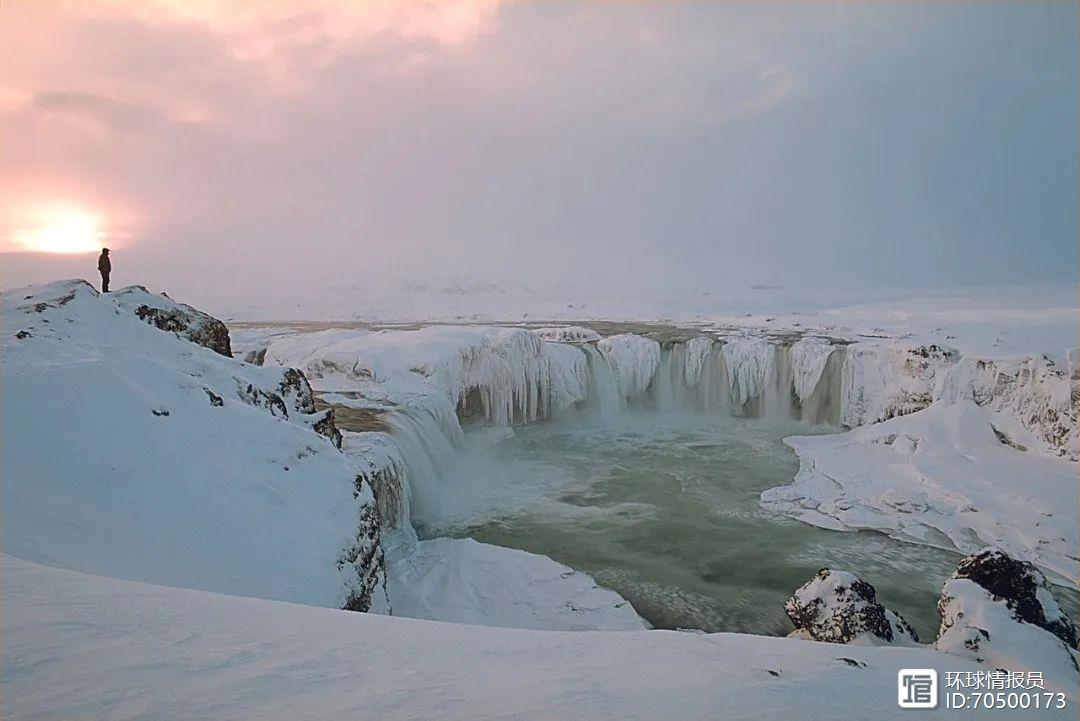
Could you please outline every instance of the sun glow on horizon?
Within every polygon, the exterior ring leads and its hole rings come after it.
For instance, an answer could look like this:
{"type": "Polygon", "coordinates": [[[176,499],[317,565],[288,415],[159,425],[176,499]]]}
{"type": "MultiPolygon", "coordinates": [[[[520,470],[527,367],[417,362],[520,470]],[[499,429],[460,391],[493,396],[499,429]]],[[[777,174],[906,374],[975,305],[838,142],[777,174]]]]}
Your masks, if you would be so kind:
{"type": "Polygon", "coordinates": [[[15,231],[12,238],[15,245],[28,251],[64,254],[89,253],[97,251],[104,245],[105,235],[102,216],[77,206],[63,203],[56,203],[37,207],[28,212],[24,226],[15,231]]]}

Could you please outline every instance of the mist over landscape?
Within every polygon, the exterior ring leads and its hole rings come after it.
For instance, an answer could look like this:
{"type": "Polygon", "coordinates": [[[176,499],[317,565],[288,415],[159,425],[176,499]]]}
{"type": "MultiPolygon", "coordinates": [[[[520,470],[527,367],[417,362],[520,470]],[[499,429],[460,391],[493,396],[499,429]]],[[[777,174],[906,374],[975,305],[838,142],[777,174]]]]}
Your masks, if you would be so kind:
{"type": "Polygon", "coordinates": [[[575,4],[479,1],[451,5],[407,2],[222,5],[155,0],[149,3],[18,3],[6,5],[0,29],[0,134],[8,139],[0,172],[0,249],[2,286],[93,274],[93,256],[21,255],[40,244],[61,211],[77,209],[87,246],[110,245],[117,263],[117,283],[148,283],[230,315],[265,303],[317,313],[316,297],[345,310],[434,285],[460,294],[495,286],[511,293],[526,287],[571,296],[742,293],[752,286],[782,286],[804,292],[808,302],[825,287],[854,289],[1074,282],[1077,274],[1077,6],[1073,3],[899,5],[575,4]]]}

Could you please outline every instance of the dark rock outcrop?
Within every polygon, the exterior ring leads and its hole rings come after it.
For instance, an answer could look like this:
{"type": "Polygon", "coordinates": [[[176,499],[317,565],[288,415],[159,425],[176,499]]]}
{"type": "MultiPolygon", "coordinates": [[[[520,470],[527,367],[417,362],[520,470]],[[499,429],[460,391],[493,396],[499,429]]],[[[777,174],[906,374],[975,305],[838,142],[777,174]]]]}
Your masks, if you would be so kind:
{"type": "Polygon", "coordinates": [[[796,629],[792,636],[833,643],[854,643],[868,645],[914,645],[918,643],[917,632],[902,616],[886,608],[877,601],[874,587],[853,573],[822,568],[812,579],[795,591],[785,605],[785,610],[796,629]]]}
{"type": "Polygon", "coordinates": [[[331,407],[316,415],[312,424],[312,428],[316,433],[329,439],[338,449],[342,448],[343,440],[343,436],[335,421],[335,409],[331,407]]]}
{"type": "Polygon", "coordinates": [[[239,386],[238,394],[241,400],[250,405],[268,410],[272,416],[284,419],[290,418],[288,408],[283,398],[275,392],[265,390],[251,383],[247,383],[239,386]]]}
{"type": "Polygon", "coordinates": [[[318,411],[312,389],[304,374],[296,368],[283,368],[275,390],[271,391],[250,382],[246,383],[238,378],[237,393],[239,398],[247,404],[268,410],[273,416],[285,419],[293,418],[309,425],[314,432],[327,438],[339,449],[343,446],[343,436],[335,421],[335,412],[331,406],[318,411]]]}
{"type": "Polygon", "coordinates": [[[250,351],[244,357],[245,362],[258,366],[264,366],[266,354],[268,349],[264,347],[250,351]]]}
{"type": "Polygon", "coordinates": [[[180,306],[173,308],[159,308],[141,304],[134,311],[137,317],[166,332],[173,332],[193,342],[208,348],[226,357],[232,357],[230,336],[224,323],[208,315],[187,306],[180,306]]]}
{"type": "MultiPolygon", "coordinates": [[[[342,608],[349,611],[366,612],[371,610],[374,597],[381,584],[387,612],[391,611],[385,585],[385,558],[381,543],[381,527],[379,514],[375,503],[361,507],[358,529],[353,541],[344,549],[338,559],[337,565],[339,570],[343,570],[347,566],[352,566],[356,573],[356,579],[349,587],[342,608]]],[[[370,486],[363,476],[356,476],[354,496],[358,498],[366,494],[370,486]]]]}
{"type": "Polygon", "coordinates": [[[306,377],[300,370],[293,368],[285,368],[282,372],[282,378],[278,386],[279,395],[288,401],[291,408],[297,412],[307,415],[316,413],[313,391],[306,377]]]}
{"type": "Polygon", "coordinates": [[[1080,682],[1076,629],[1056,602],[1044,574],[1030,563],[1013,559],[999,549],[987,548],[962,560],[956,572],[944,583],[938,605],[941,622],[938,637],[934,645],[937,650],[1008,671],[1041,671],[1049,686],[1074,690],[1080,682]]]}
{"type": "MultiPolygon", "coordinates": [[[[1070,647],[1076,649],[1078,640],[1076,629],[1067,615],[1056,603],[1045,575],[1031,563],[1014,559],[997,548],[988,548],[962,559],[951,579],[969,579],[990,594],[994,601],[1003,603],[1016,621],[1035,625],[1055,635],[1070,647]]],[[[939,604],[939,611],[944,621],[950,603],[943,597],[939,604]]]]}

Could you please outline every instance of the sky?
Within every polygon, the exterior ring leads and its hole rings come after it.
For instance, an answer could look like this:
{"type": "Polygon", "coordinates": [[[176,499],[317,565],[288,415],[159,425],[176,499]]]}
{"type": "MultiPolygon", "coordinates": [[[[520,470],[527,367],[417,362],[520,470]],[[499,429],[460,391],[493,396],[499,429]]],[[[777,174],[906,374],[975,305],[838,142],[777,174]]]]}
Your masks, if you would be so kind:
{"type": "Polygon", "coordinates": [[[94,277],[96,253],[44,252],[112,248],[115,286],[139,282],[212,307],[294,304],[331,294],[340,299],[432,285],[470,290],[592,286],[618,296],[778,285],[788,288],[1076,283],[1078,261],[1078,3],[1065,1],[900,3],[648,2],[345,0],[3,0],[0,7],[0,278],[4,287],[75,275],[94,277]]]}

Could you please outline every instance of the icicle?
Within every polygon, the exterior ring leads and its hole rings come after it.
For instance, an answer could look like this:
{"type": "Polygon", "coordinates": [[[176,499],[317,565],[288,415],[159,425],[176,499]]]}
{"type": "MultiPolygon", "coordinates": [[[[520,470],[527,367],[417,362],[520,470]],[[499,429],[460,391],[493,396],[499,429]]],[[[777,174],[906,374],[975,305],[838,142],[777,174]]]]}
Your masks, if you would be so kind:
{"type": "Polygon", "coordinates": [[[715,343],[711,338],[701,336],[691,339],[686,346],[685,355],[685,385],[689,388],[695,388],[699,385],[705,364],[715,343]]]}
{"type": "Polygon", "coordinates": [[[660,345],[656,341],[634,334],[620,334],[605,338],[597,343],[597,348],[609,361],[622,397],[626,399],[631,399],[641,396],[646,392],[659,364],[660,358],[660,345]]]}
{"type": "Polygon", "coordinates": [[[764,391],[769,377],[773,371],[774,359],[776,351],[775,347],[765,339],[753,337],[734,338],[722,346],[722,353],[727,369],[732,405],[735,410],[743,410],[754,401],[760,398],[764,391]]]}
{"type": "Polygon", "coordinates": [[[590,373],[588,352],[591,348],[553,342],[547,342],[544,349],[547,356],[548,377],[544,385],[543,416],[549,418],[579,403],[586,401],[589,395],[589,385],[590,373]]]}
{"type": "Polygon", "coordinates": [[[839,425],[841,421],[842,394],[842,370],[846,353],[844,346],[833,346],[833,350],[829,354],[813,391],[801,404],[800,419],[813,424],[824,424],[839,425]]]}
{"type": "Polygon", "coordinates": [[[811,336],[802,338],[793,345],[790,353],[794,387],[796,396],[801,403],[805,403],[813,393],[819,382],[825,370],[828,359],[836,347],[828,340],[824,338],[811,336]]]}

